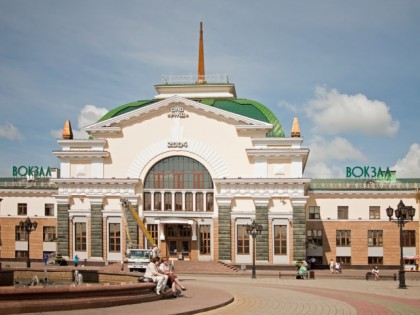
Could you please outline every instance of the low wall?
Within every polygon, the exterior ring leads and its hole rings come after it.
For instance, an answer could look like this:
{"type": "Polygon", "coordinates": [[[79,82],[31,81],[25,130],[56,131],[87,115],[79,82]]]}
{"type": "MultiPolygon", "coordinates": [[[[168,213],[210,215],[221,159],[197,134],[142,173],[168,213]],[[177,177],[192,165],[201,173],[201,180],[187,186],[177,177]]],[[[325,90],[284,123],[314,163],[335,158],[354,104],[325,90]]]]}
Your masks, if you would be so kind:
{"type": "MultiPolygon", "coordinates": [[[[61,283],[70,283],[74,281],[74,269],[67,269],[63,270],[57,269],[49,270],[48,268],[46,273],[44,269],[4,269],[0,271],[0,286],[13,286],[15,283],[20,284],[26,284],[31,282],[34,276],[36,276],[43,283],[47,277],[47,283],[52,283],[56,282],[61,283]]],[[[77,269],[83,276],[83,281],[87,283],[129,283],[138,282],[138,276],[132,273],[122,272],[114,272],[99,270],[83,269],[77,269]]]]}
{"type": "Polygon", "coordinates": [[[8,314],[44,312],[106,307],[154,301],[168,297],[166,294],[157,295],[154,291],[155,283],[139,283],[137,275],[127,272],[114,272],[98,270],[78,269],[79,273],[83,275],[83,284],[77,285],[73,284],[74,270],[57,270],[31,269],[0,270],[0,315],[8,314]],[[40,286],[27,286],[36,275],[40,281],[40,286]],[[59,285],[53,284],[67,282],[69,285],[59,285]],[[15,281],[24,286],[14,286],[15,281]],[[47,276],[47,285],[44,285],[45,275],[47,276]]]}

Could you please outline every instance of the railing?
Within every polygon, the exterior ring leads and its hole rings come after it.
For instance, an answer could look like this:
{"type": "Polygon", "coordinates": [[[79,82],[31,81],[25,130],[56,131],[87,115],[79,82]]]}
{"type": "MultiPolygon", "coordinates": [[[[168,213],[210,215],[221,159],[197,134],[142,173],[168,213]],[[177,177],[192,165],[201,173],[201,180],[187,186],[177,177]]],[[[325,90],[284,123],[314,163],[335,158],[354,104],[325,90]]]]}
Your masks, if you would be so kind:
{"type": "Polygon", "coordinates": [[[50,182],[49,178],[39,178],[35,179],[19,178],[0,178],[0,187],[3,188],[49,188],[53,189],[58,187],[54,184],[55,183],[50,182]]]}
{"type": "Polygon", "coordinates": [[[360,189],[369,190],[414,190],[420,188],[420,183],[412,182],[377,182],[369,181],[361,182],[363,181],[355,182],[346,182],[311,182],[309,186],[309,190],[322,190],[326,189],[339,190],[356,190],[360,189]]]}
{"type": "MultiPolygon", "coordinates": [[[[198,75],[196,74],[191,74],[187,75],[163,75],[162,78],[163,84],[195,84],[198,80],[198,75]]],[[[229,83],[228,75],[226,74],[217,74],[213,75],[206,75],[204,76],[204,80],[208,83],[222,83],[226,84],[229,83]]]]}

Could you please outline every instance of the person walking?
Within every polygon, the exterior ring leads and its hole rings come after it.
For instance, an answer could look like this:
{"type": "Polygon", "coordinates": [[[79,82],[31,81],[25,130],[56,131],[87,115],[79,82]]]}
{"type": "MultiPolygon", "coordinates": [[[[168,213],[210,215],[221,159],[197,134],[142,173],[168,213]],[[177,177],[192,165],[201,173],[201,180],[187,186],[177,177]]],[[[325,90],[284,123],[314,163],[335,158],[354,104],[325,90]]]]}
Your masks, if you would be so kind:
{"type": "Polygon", "coordinates": [[[371,273],[374,275],[376,281],[377,280],[379,279],[379,270],[377,266],[376,266],[372,269],[371,273]]]}
{"type": "Polygon", "coordinates": [[[44,264],[47,265],[48,263],[48,254],[46,253],[44,253],[43,258],[44,264]]]}
{"type": "Polygon", "coordinates": [[[334,273],[335,271],[335,261],[334,263],[333,259],[331,259],[330,262],[329,266],[331,273],[334,273]]]}

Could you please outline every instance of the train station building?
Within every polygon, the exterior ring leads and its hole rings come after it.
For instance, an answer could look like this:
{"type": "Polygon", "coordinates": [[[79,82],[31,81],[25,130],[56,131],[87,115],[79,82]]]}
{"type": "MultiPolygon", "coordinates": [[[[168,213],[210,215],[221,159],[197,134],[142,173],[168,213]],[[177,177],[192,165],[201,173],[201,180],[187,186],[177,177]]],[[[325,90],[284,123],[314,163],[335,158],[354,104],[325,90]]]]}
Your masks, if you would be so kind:
{"type": "MultiPolygon", "coordinates": [[[[416,210],[413,221],[405,224],[403,231],[403,250],[407,265],[418,269],[420,179],[400,179],[395,172],[383,169],[377,176],[337,179],[313,179],[305,177],[305,169],[311,148],[305,146],[298,119],[294,118],[292,130],[286,131],[279,120],[268,107],[257,101],[238,97],[234,86],[226,76],[205,75],[203,41],[201,29],[200,36],[198,74],[193,77],[165,77],[163,83],[155,85],[156,95],[150,98],[131,102],[112,109],[97,122],[84,128],[90,139],[74,139],[70,121],[65,122],[62,136],[53,152],[61,164],[58,169],[36,167],[38,176],[32,167],[16,167],[16,176],[0,179],[0,260],[25,259],[29,253],[31,259],[41,259],[45,255],[61,255],[70,261],[76,254],[82,260],[97,262],[118,262],[124,260],[127,247],[151,248],[156,245],[165,258],[200,261],[222,261],[234,264],[250,264],[255,250],[257,265],[292,265],[297,260],[315,256],[318,264],[327,264],[330,259],[341,261],[346,265],[398,265],[400,260],[400,231],[398,226],[389,220],[386,210],[389,206],[396,208],[400,201],[416,210]],[[246,227],[254,220],[263,228],[254,245],[246,227]],[[37,228],[29,234],[19,224],[28,217],[37,223],[37,228]],[[125,199],[136,212],[141,222],[121,205],[125,199]]],[[[349,171],[359,175],[359,168],[349,171]]]]}

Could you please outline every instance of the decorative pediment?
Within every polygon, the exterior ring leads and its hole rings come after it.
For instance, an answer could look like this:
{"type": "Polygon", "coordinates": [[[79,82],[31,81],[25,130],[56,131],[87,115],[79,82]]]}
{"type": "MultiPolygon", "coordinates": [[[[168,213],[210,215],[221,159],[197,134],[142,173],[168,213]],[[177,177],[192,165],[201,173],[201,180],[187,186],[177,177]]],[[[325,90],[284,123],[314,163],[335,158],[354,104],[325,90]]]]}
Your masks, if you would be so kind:
{"type": "Polygon", "coordinates": [[[269,130],[273,127],[271,124],[247,117],[227,111],[210,106],[188,99],[176,95],[174,96],[142,107],[91,125],[84,128],[85,132],[92,133],[104,132],[117,133],[121,132],[119,127],[121,123],[131,121],[143,116],[147,116],[151,113],[156,112],[166,107],[168,108],[168,118],[188,118],[188,109],[194,109],[197,111],[205,113],[208,117],[212,117],[219,121],[221,117],[225,120],[229,120],[240,128],[248,127],[246,128],[265,129],[269,130]]]}

